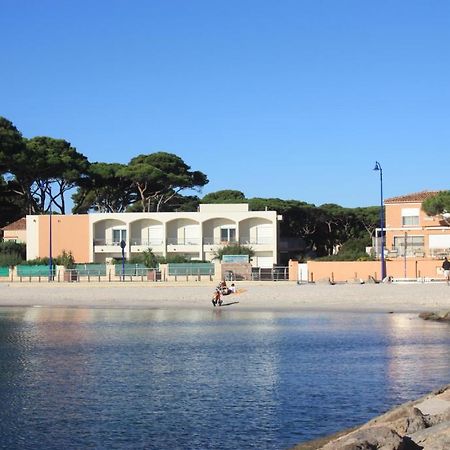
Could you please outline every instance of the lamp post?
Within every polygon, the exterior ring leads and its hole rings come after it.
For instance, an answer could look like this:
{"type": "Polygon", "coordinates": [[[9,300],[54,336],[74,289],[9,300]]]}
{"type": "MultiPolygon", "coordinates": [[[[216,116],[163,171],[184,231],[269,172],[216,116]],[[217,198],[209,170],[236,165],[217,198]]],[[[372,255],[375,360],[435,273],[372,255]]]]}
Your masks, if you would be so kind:
{"type": "MultiPolygon", "coordinates": [[[[39,185],[45,195],[45,193],[47,189],[50,197],[49,208],[49,275],[48,279],[49,281],[53,281],[54,277],[53,276],[53,269],[52,246],[52,198],[51,187],[49,186],[45,186],[44,182],[40,182],[39,185]]],[[[45,203],[43,203],[43,209],[45,213],[45,203]]]]}
{"type": "Polygon", "coordinates": [[[380,255],[381,263],[381,281],[386,277],[386,267],[384,253],[385,240],[384,231],[384,210],[383,187],[383,183],[382,168],[379,162],[376,160],[375,166],[373,170],[375,171],[379,171],[380,177],[380,191],[381,195],[380,204],[380,223],[381,245],[381,251],[380,255]]]}
{"type": "Polygon", "coordinates": [[[126,244],[125,240],[121,240],[120,245],[122,253],[122,280],[124,283],[125,279],[125,250],[126,244]]]}
{"type": "Polygon", "coordinates": [[[52,247],[52,202],[51,187],[49,186],[48,188],[50,197],[49,212],[49,281],[53,281],[54,280],[53,273],[53,268],[52,247]]]}

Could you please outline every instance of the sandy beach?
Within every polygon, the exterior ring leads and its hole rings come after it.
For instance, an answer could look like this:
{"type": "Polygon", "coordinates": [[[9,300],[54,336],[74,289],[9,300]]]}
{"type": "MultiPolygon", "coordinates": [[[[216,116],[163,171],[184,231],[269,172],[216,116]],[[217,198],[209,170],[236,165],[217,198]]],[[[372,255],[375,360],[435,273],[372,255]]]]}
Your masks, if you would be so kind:
{"type": "MultiPolygon", "coordinates": [[[[224,308],[241,310],[264,311],[338,311],[361,312],[412,312],[417,313],[425,311],[450,310],[450,287],[444,283],[428,284],[365,284],[321,285],[317,284],[301,285],[290,282],[243,282],[237,284],[238,289],[244,292],[224,297],[224,308]]],[[[44,283],[0,283],[0,306],[34,306],[120,308],[197,309],[212,308],[211,298],[215,283],[125,283],[44,283]]]]}

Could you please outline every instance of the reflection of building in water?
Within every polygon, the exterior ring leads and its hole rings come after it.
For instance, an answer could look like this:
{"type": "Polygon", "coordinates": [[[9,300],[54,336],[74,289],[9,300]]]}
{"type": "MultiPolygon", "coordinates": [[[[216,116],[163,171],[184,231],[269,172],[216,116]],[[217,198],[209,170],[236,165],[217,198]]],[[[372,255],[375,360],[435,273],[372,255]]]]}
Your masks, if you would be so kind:
{"type": "Polygon", "coordinates": [[[450,329],[447,324],[427,322],[420,319],[416,315],[402,314],[391,314],[388,319],[387,334],[387,374],[394,398],[406,396],[408,399],[408,391],[421,382],[432,383],[433,379],[443,379],[450,371],[450,329]]]}

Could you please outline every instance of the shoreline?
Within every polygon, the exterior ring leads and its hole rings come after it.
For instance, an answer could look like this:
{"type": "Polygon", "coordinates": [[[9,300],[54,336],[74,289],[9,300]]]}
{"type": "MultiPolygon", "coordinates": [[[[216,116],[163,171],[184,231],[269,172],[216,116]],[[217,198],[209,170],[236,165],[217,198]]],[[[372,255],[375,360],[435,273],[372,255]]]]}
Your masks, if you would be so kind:
{"type": "MultiPolygon", "coordinates": [[[[236,282],[241,293],[224,296],[224,303],[231,303],[226,310],[298,312],[304,311],[317,312],[340,312],[419,313],[429,311],[450,310],[450,287],[445,284],[362,284],[324,285],[320,284],[298,285],[294,282],[236,282]]],[[[46,307],[129,308],[170,309],[212,309],[211,298],[216,283],[210,282],[185,283],[181,282],[169,283],[94,282],[90,283],[0,283],[0,307],[28,307],[37,306],[46,307]]]]}

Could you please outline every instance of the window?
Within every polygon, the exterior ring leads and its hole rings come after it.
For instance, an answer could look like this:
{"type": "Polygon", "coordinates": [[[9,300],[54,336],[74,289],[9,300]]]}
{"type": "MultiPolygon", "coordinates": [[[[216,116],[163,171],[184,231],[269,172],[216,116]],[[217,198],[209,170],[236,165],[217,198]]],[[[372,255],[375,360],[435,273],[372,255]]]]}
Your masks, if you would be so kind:
{"type": "Polygon", "coordinates": [[[417,252],[422,252],[424,248],[424,236],[395,236],[394,239],[394,249],[398,250],[398,256],[405,256],[405,240],[406,242],[406,256],[413,256],[417,252]]]}
{"type": "Polygon", "coordinates": [[[405,226],[418,226],[419,224],[419,217],[417,216],[403,216],[402,219],[402,225],[405,226]]]}
{"type": "Polygon", "coordinates": [[[402,215],[402,226],[418,226],[419,224],[419,216],[420,212],[419,208],[403,208],[401,213],[402,215]]]}
{"type": "Polygon", "coordinates": [[[115,244],[119,244],[123,239],[126,243],[127,236],[126,238],[126,229],[114,229],[112,230],[113,234],[113,243],[115,244]]]}
{"type": "Polygon", "coordinates": [[[220,233],[220,240],[223,242],[235,242],[236,240],[236,229],[234,228],[221,228],[220,233]]]}

